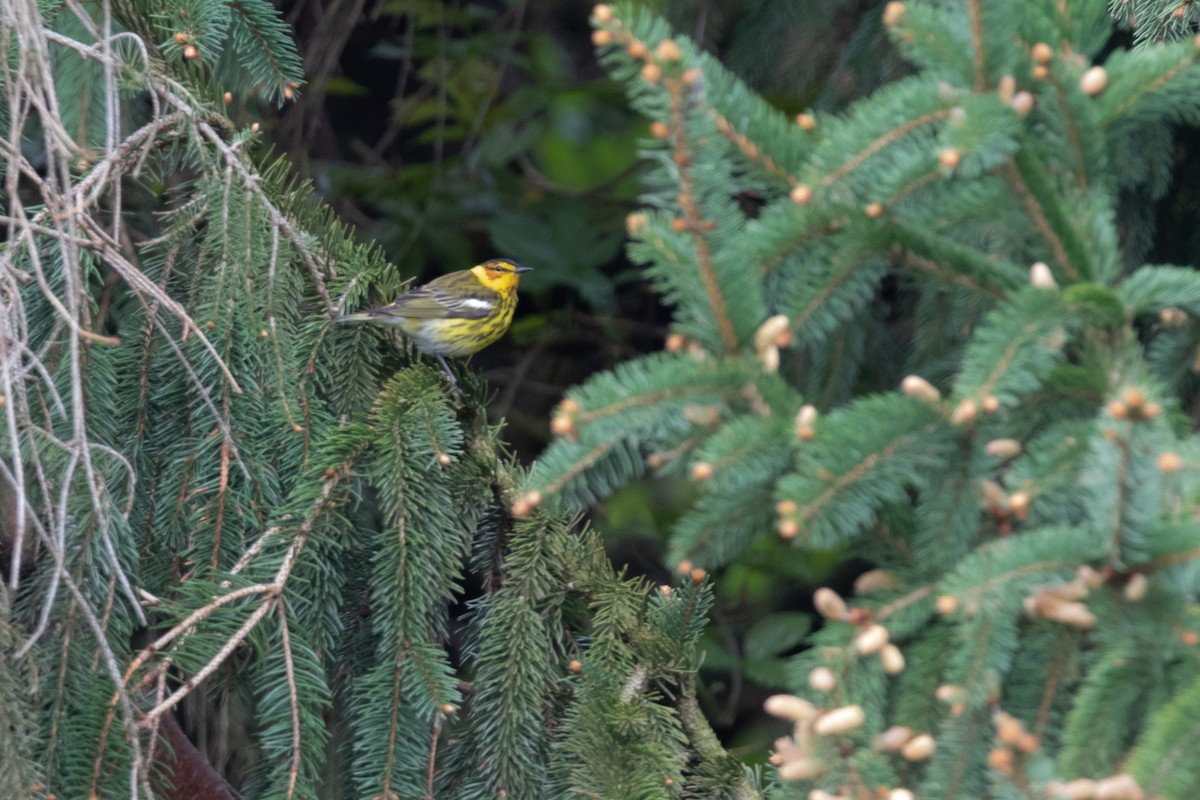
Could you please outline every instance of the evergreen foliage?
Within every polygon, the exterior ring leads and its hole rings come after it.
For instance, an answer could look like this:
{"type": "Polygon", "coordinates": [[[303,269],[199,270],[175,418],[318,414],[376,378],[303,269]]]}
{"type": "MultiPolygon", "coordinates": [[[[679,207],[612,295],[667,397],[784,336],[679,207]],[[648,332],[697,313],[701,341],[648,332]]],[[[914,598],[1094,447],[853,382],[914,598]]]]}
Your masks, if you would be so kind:
{"type": "Polygon", "coordinates": [[[1197,794],[1195,575],[1196,438],[1186,414],[1196,402],[1198,272],[1183,266],[1143,265],[1156,231],[1143,206],[1164,196],[1170,178],[1172,125],[1196,123],[1200,75],[1188,4],[1114,3],[1136,26],[1138,46],[1121,49],[1105,2],[888,2],[882,24],[915,71],[836,114],[806,112],[789,121],[656,15],[636,4],[600,5],[592,12],[601,59],[652,123],[644,204],[628,221],[631,253],[673,312],[666,350],[623,365],[568,392],[551,423],[557,439],[528,475],[516,512],[543,504],[578,508],[646,472],[690,475],[697,494],[670,534],[670,558],[685,569],[719,570],[790,547],[870,560],[850,605],[826,588],[813,598],[826,623],[814,631],[767,710],[795,725],[776,745],[770,796],[934,798],[1190,798],[1197,794]]]}
{"type": "Polygon", "coordinates": [[[461,402],[387,330],[332,325],[337,314],[396,295],[403,283],[376,248],[358,244],[279,159],[254,154],[258,133],[225,116],[226,94],[284,102],[301,90],[300,60],[276,11],[265,1],[53,4],[11,0],[0,11],[10,57],[1,69],[5,240],[0,255],[0,715],[0,793],[7,797],[171,797],[172,758],[162,725],[177,714],[247,797],[784,797],[1192,798],[1200,790],[1196,619],[1200,444],[1185,413],[1198,399],[1200,276],[1188,267],[1144,263],[1155,233],[1142,206],[1165,196],[1173,125],[1196,122],[1200,72],[1186,17],[1159,3],[1132,4],[1138,47],[1112,47],[1113,20],[1103,2],[889,2],[880,21],[915,72],[840,112],[784,116],[652,12],[633,3],[593,10],[602,60],[652,125],[643,211],[629,216],[630,251],[674,312],[665,351],[631,361],[571,391],[552,422],[559,439],[527,474],[511,465],[481,411],[485,389],[466,373],[461,402]],[[727,753],[700,711],[697,650],[714,596],[706,573],[790,548],[871,561],[849,604],[827,587],[813,597],[824,624],[786,615],[787,643],[807,635],[767,710],[792,724],[763,775],[727,753]],[[648,472],[693,480],[696,500],[677,519],[668,548],[682,579],[659,588],[613,570],[577,511],[648,472]]]}
{"type": "MultiPolygon", "coordinates": [[[[188,760],[207,757],[248,798],[537,798],[633,780],[647,797],[671,797],[686,773],[742,776],[697,712],[694,653],[712,597],[701,576],[687,578],[674,596],[613,572],[595,535],[573,515],[540,510],[516,520],[510,512],[519,475],[485,416],[486,387],[464,370],[460,400],[439,372],[381,327],[333,325],[338,314],[394,298],[404,282],[376,247],[358,243],[281,158],[261,154],[258,130],[226,115],[230,102],[286,102],[300,92],[300,60],[279,12],[262,0],[46,4],[17,0],[0,8],[0,31],[10,54],[1,69],[5,239],[0,252],[0,790],[4,798],[165,797],[230,788],[172,785],[212,771],[188,760]],[[181,724],[204,753],[173,752],[167,735],[181,724]],[[610,736],[626,743],[596,762],[589,749],[610,736]]],[[[724,401],[725,373],[697,378],[686,362],[676,366],[679,397],[724,401]]]]}

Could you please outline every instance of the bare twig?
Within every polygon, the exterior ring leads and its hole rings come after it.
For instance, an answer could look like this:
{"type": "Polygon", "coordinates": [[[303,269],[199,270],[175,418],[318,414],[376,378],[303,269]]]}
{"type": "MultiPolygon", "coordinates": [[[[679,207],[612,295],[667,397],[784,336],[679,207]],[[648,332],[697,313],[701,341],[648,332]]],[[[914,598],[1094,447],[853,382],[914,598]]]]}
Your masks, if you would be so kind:
{"type": "Polygon", "coordinates": [[[294,795],[301,764],[301,734],[299,714],[299,704],[286,611],[286,605],[281,598],[277,605],[281,635],[282,651],[288,688],[292,730],[292,755],[289,767],[289,779],[286,797],[290,800],[294,795]]]}

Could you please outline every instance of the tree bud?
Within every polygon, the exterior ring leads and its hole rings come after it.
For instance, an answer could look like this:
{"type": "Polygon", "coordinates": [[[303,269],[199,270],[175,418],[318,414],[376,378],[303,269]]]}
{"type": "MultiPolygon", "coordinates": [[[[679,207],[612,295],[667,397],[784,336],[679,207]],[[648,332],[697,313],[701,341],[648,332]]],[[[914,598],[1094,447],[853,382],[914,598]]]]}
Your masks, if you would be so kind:
{"type": "Polygon", "coordinates": [[[901,390],[907,395],[921,399],[929,403],[937,403],[941,398],[940,392],[928,381],[922,377],[915,375],[908,375],[903,380],[901,384],[901,390]]]}
{"type": "Polygon", "coordinates": [[[790,781],[811,780],[822,773],[824,765],[820,760],[809,757],[802,757],[798,759],[785,761],[779,768],[778,773],[781,779],[790,781]]]}
{"type": "Polygon", "coordinates": [[[978,416],[978,406],[976,402],[973,398],[966,398],[957,405],[951,414],[950,421],[955,426],[964,426],[972,424],[978,416]]]}
{"type": "Polygon", "coordinates": [[[1084,778],[1068,782],[1052,781],[1047,785],[1047,796],[1053,800],[1093,800],[1096,785],[1095,781],[1084,778]]]}
{"type": "Polygon", "coordinates": [[[1027,116],[1032,110],[1035,102],[1032,94],[1027,91],[1020,91],[1013,95],[1010,106],[1017,115],[1021,117],[1027,116]]]}
{"type": "Polygon", "coordinates": [[[1009,496],[1008,501],[1008,505],[1014,516],[1019,520],[1023,520],[1027,517],[1031,499],[1028,492],[1018,491],[1009,496]]]}
{"type": "Polygon", "coordinates": [[[1187,320],[1188,315],[1185,311],[1179,308],[1171,307],[1162,309],[1159,313],[1159,317],[1162,324],[1168,327],[1178,327],[1184,324],[1187,320]]]}
{"type": "Polygon", "coordinates": [[[815,707],[808,701],[793,695],[778,694],[768,697],[764,702],[764,710],[770,715],[794,722],[810,721],[816,718],[818,713],[815,707]]]}
{"type": "Polygon", "coordinates": [[[905,3],[894,1],[886,4],[883,12],[882,19],[883,25],[889,28],[897,26],[901,21],[906,11],[905,3]]]}
{"type": "Polygon", "coordinates": [[[1144,800],[1145,794],[1134,777],[1126,772],[1114,776],[1102,779],[1096,782],[1093,795],[1096,800],[1144,800]]]}
{"type": "Polygon", "coordinates": [[[1100,66],[1094,66],[1086,71],[1081,77],[1079,85],[1082,91],[1089,96],[1093,96],[1103,91],[1107,84],[1107,74],[1105,69],[1100,66]]]}
{"type": "Polygon", "coordinates": [[[789,319],[786,315],[778,314],[770,317],[759,326],[754,335],[755,350],[761,354],[766,348],[778,346],[777,341],[781,335],[789,329],[789,319]]]}
{"type": "Polygon", "coordinates": [[[669,62],[678,61],[682,58],[678,45],[671,39],[665,39],[660,42],[656,48],[656,56],[659,61],[669,62]]]}
{"type": "Polygon", "coordinates": [[[1042,262],[1036,262],[1030,266],[1030,282],[1032,286],[1042,289],[1053,289],[1057,287],[1055,280],[1049,266],[1042,262]]]}
{"type": "Polygon", "coordinates": [[[881,649],[880,654],[881,661],[885,672],[890,675],[896,675],[903,671],[905,667],[905,659],[901,650],[895,644],[889,643],[881,649]]]}
{"type": "Polygon", "coordinates": [[[827,619],[838,621],[845,620],[848,610],[846,603],[837,592],[827,587],[820,587],[814,594],[814,604],[818,612],[827,619]]]}
{"type": "Polygon", "coordinates": [[[832,691],[836,688],[836,677],[832,670],[827,667],[817,667],[810,671],[808,678],[808,682],[811,688],[822,693],[828,693],[832,691]]]}
{"type": "Polygon", "coordinates": [[[925,759],[932,755],[936,749],[936,742],[933,737],[928,734],[920,734],[912,739],[901,748],[901,754],[906,760],[913,761],[920,761],[925,759]]]}
{"type": "Polygon", "coordinates": [[[1124,589],[1124,594],[1127,599],[1132,602],[1139,602],[1146,596],[1148,589],[1148,580],[1145,574],[1141,573],[1135,573],[1129,580],[1124,589]]]}
{"type": "Polygon", "coordinates": [[[1095,625],[1096,617],[1080,602],[1067,602],[1054,606],[1045,613],[1046,618],[1083,629],[1090,629],[1095,625]]]}
{"type": "Polygon", "coordinates": [[[869,626],[855,637],[854,641],[856,650],[862,655],[867,655],[878,652],[888,643],[889,633],[887,628],[879,624],[874,624],[869,626]]]}
{"type": "Polygon", "coordinates": [[[1159,470],[1165,473],[1173,473],[1179,471],[1183,466],[1183,460],[1177,453],[1167,451],[1160,454],[1157,459],[1157,466],[1159,470]]]}
{"type": "Polygon", "coordinates": [[[860,705],[850,705],[831,710],[818,718],[814,724],[814,732],[820,735],[833,735],[847,732],[860,726],[865,720],[865,714],[860,705]]]}
{"type": "Polygon", "coordinates": [[[996,439],[987,443],[985,449],[988,454],[994,457],[1006,459],[1012,458],[1020,454],[1022,450],[1021,443],[1014,439],[996,439]]]}
{"type": "Polygon", "coordinates": [[[892,726],[876,737],[872,746],[877,750],[885,752],[894,752],[900,750],[913,736],[913,731],[905,726],[892,726]]]}
{"type": "Polygon", "coordinates": [[[1006,748],[994,748],[988,753],[987,761],[990,767],[999,773],[1007,776],[1012,773],[1013,767],[1014,756],[1012,751],[1006,748]]]}
{"type": "Polygon", "coordinates": [[[996,730],[996,736],[999,741],[1007,745],[1016,746],[1025,731],[1021,721],[1004,711],[998,711],[993,714],[993,720],[996,730]]]}
{"type": "Polygon", "coordinates": [[[1010,104],[1014,97],[1017,85],[1015,78],[1011,75],[1005,75],[1000,78],[997,88],[999,98],[1006,104],[1010,104]]]}
{"type": "Polygon", "coordinates": [[[942,595],[937,598],[935,606],[938,613],[943,616],[947,616],[954,613],[957,609],[957,599],[952,595],[942,595]]]}
{"type": "Polygon", "coordinates": [[[881,569],[873,569],[860,575],[855,581],[854,590],[856,594],[867,594],[895,587],[897,583],[896,578],[888,571],[881,569]]]}

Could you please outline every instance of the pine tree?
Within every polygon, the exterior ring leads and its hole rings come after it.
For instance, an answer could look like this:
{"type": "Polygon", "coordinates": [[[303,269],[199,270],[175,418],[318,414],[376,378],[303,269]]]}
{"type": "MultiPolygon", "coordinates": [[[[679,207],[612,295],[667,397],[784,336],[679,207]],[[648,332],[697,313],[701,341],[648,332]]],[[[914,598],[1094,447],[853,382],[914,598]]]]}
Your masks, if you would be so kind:
{"type": "Polygon", "coordinates": [[[332,325],[337,314],[393,298],[403,283],[376,247],[360,244],[280,158],[262,154],[254,111],[295,98],[302,88],[298,56],[280,15],[267,0],[179,0],[86,4],[13,0],[0,6],[3,158],[5,240],[0,253],[0,737],[0,797],[173,797],[185,790],[259,798],[541,798],[579,789],[614,797],[661,797],[688,772],[744,779],[697,711],[693,654],[711,596],[701,574],[665,592],[612,571],[597,535],[565,511],[510,515],[520,474],[484,413],[485,386],[463,369],[463,400],[448,391],[444,376],[380,327],[332,325]]]}
{"type": "Polygon", "coordinates": [[[646,474],[690,476],[698,495],[671,530],[669,560],[685,569],[717,570],[788,546],[872,561],[849,599],[822,587],[813,598],[825,620],[790,666],[789,693],[770,698],[766,711],[795,725],[775,746],[769,795],[801,798],[1191,798],[1200,793],[1200,662],[1195,617],[1199,441],[1192,431],[1200,337],[1200,274],[1186,266],[1145,263],[1156,236],[1151,210],[1170,185],[1173,125],[1200,123],[1200,39],[1192,40],[1187,3],[1114,4],[1137,31],[1133,49],[1121,48],[1105,2],[888,2],[881,22],[914,71],[839,113],[804,112],[789,120],[655,14],[635,4],[596,5],[594,41],[604,62],[651,124],[644,209],[628,217],[629,252],[674,311],[665,350],[621,365],[567,393],[551,423],[558,438],[532,469],[515,509],[583,506],[646,474]]]}

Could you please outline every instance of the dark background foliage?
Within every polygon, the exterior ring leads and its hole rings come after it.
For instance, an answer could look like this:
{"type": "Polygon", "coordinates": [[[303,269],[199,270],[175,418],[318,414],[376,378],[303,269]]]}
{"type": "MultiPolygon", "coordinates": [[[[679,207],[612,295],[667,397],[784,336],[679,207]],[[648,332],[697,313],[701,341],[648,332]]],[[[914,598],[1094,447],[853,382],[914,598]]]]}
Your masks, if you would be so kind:
{"type": "MultiPolygon", "coordinates": [[[[661,348],[669,317],[623,250],[625,216],[636,207],[639,171],[638,142],[651,136],[645,120],[628,109],[622,89],[601,70],[590,41],[589,0],[483,2],[423,0],[302,0],[282,4],[299,43],[308,82],[281,111],[235,98],[239,113],[262,120],[276,149],[285,152],[359,235],[378,243],[406,277],[419,281],[502,254],[536,270],[522,282],[521,303],[510,336],[471,361],[492,387],[491,417],[507,421],[505,437],[522,461],[531,461],[547,442],[550,411],[565,389],[634,355],[661,348]]],[[[839,110],[907,70],[880,24],[881,0],[652,0],[648,3],[784,111],[839,110]]],[[[759,712],[762,695],[783,680],[784,659],[806,634],[812,586],[821,583],[847,589],[860,568],[833,552],[825,560],[787,548],[773,547],[751,554],[716,578],[718,595],[705,661],[709,717],[731,744],[761,750],[768,736],[759,712]]],[[[666,479],[635,484],[602,503],[596,517],[615,562],[660,581],[670,579],[660,554],[667,529],[693,496],[687,481],[666,479]]],[[[1173,183],[1165,193],[1125,198],[1132,218],[1157,217],[1156,251],[1138,254],[1141,260],[1195,264],[1200,245],[1194,220],[1199,212],[1195,131],[1183,131],[1176,142],[1173,183]]],[[[1119,34],[1114,44],[1131,44],[1132,34],[1119,34]]]]}

